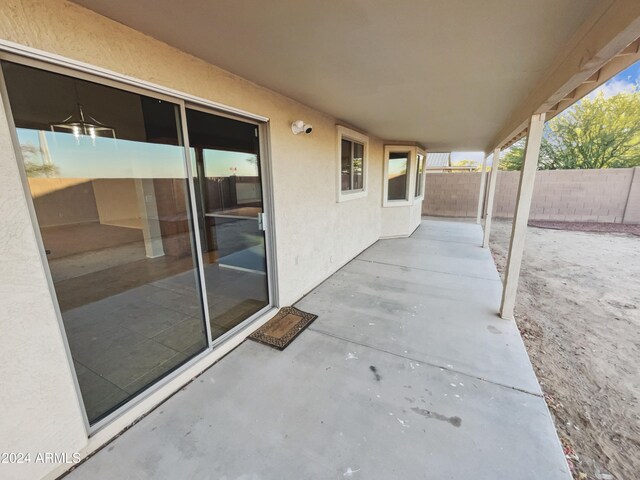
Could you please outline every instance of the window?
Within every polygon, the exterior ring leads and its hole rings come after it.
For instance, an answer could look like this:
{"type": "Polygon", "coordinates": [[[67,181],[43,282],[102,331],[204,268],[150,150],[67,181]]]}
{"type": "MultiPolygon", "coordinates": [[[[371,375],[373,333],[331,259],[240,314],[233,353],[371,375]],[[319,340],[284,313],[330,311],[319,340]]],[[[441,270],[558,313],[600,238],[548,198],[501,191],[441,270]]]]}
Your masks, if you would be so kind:
{"type": "Polygon", "coordinates": [[[346,139],[342,139],[341,146],[341,189],[343,192],[348,191],[357,191],[363,189],[363,175],[364,145],[346,139]]]}
{"type": "Polygon", "coordinates": [[[424,151],[419,145],[385,145],[384,150],[384,182],[383,207],[396,207],[409,206],[415,203],[414,199],[421,199],[424,194],[424,185],[426,166],[426,156],[424,151]]]}
{"type": "Polygon", "coordinates": [[[387,166],[387,201],[407,200],[408,180],[409,167],[411,155],[410,151],[389,152],[387,166]]]}
{"type": "Polygon", "coordinates": [[[419,152],[417,153],[416,170],[416,178],[415,193],[415,197],[422,197],[424,193],[424,171],[425,155],[419,152]]]}
{"type": "Polygon", "coordinates": [[[338,131],[339,158],[338,201],[342,201],[361,197],[366,195],[366,168],[368,144],[368,138],[365,136],[353,130],[339,126],[338,131]]]}

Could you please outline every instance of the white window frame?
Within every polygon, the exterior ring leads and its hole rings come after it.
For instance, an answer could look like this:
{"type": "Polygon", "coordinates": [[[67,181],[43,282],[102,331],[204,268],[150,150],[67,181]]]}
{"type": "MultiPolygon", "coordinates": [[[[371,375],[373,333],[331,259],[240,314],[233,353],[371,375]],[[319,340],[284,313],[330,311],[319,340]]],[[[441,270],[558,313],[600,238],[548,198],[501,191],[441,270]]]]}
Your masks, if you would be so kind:
{"type": "Polygon", "coordinates": [[[424,199],[426,185],[426,152],[420,148],[416,148],[415,159],[416,163],[414,167],[415,171],[415,180],[413,192],[414,192],[414,199],[420,201],[424,199]],[[420,188],[420,194],[416,196],[415,192],[418,186],[419,177],[418,176],[418,156],[422,156],[423,160],[422,171],[422,176],[420,188]]]}
{"type": "Polygon", "coordinates": [[[337,125],[336,150],[336,160],[337,158],[336,171],[337,201],[338,203],[362,198],[367,196],[368,182],[368,164],[369,142],[369,137],[361,133],[347,127],[337,125]],[[363,145],[363,188],[356,190],[351,190],[343,191],[342,186],[341,169],[342,171],[341,155],[342,141],[343,139],[358,143],[363,145]]]}
{"type": "Polygon", "coordinates": [[[416,179],[415,164],[417,156],[417,147],[409,145],[385,145],[384,150],[384,164],[383,187],[383,207],[400,207],[413,205],[414,201],[415,183],[416,179]],[[389,161],[390,153],[398,152],[403,153],[408,152],[408,156],[407,171],[408,175],[405,193],[405,198],[400,200],[388,200],[389,161]]]}

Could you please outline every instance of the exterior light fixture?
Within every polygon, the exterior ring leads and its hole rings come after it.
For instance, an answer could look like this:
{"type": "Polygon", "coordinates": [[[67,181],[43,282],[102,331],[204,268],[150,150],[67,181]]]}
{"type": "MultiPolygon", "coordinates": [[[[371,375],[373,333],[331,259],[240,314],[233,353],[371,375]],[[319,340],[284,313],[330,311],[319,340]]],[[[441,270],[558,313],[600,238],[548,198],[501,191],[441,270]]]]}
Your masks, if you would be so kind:
{"type": "Polygon", "coordinates": [[[306,124],[303,120],[299,120],[294,122],[291,124],[291,129],[294,135],[297,135],[301,133],[309,134],[313,131],[313,126],[309,124],[306,124]]]}

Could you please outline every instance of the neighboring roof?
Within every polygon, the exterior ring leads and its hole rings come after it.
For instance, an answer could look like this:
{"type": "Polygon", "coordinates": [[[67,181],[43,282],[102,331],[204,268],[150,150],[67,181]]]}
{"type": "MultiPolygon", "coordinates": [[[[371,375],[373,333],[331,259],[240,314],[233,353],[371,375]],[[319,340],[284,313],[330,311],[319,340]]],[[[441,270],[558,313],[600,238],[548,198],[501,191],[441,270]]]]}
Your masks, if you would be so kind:
{"type": "Polygon", "coordinates": [[[450,165],[450,161],[451,153],[446,152],[444,153],[427,153],[427,167],[441,167],[450,165]]]}
{"type": "Polygon", "coordinates": [[[627,0],[477,0],[458,1],[412,0],[397,2],[364,1],[320,2],[313,0],[256,0],[205,2],[198,0],[76,0],[76,2],[252,81],[286,95],[386,140],[413,140],[431,149],[449,151],[486,150],[521,131],[524,123],[540,106],[549,103],[549,110],[560,99],[595,72],[600,66],[640,35],[640,3],[627,0]]]}

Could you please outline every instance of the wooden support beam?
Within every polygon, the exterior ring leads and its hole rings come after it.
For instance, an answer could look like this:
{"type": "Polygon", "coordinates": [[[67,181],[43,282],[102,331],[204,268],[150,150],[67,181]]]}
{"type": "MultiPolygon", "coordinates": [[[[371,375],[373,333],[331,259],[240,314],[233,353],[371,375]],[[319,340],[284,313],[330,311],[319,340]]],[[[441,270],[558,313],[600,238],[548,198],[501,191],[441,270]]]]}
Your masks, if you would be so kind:
{"type": "Polygon", "coordinates": [[[619,53],[615,56],[620,57],[628,55],[632,55],[636,54],[640,52],[640,39],[639,39],[629,45],[619,53]]]}
{"type": "Polygon", "coordinates": [[[489,182],[487,204],[485,215],[483,242],[483,248],[488,248],[489,246],[490,234],[492,221],[494,200],[498,176],[499,174],[500,152],[500,148],[494,149],[492,167],[489,182]]]}
{"type": "MultiPolygon", "coordinates": [[[[569,42],[562,48],[529,94],[511,114],[484,151],[491,151],[497,146],[505,148],[509,141],[524,128],[532,114],[547,112],[606,64],[623,51],[633,53],[633,48],[640,45],[635,43],[640,36],[640,0],[609,0],[598,5],[591,15],[575,33],[569,42]]],[[[629,55],[618,59],[623,60],[633,57],[629,55]]],[[[580,98],[581,92],[577,92],[575,100],[580,98]]]]}
{"type": "Polygon", "coordinates": [[[478,202],[476,223],[480,225],[483,211],[485,192],[486,184],[486,179],[487,169],[486,171],[487,158],[484,154],[483,159],[480,182],[480,188],[478,202]]]}
{"type": "MultiPolygon", "coordinates": [[[[640,60],[640,52],[636,53],[628,53],[624,55],[617,55],[599,69],[568,95],[550,107],[546,112],[546,121],[548,121],[566,109],[622,71],[640,60]]],[[[501,143],[501,148],[507,148],[521,138],[526,135],[526,125],[524,125],[522,131],[507,141],[501,143]]],[[[635,45],[640,46],[640,42],[633,42],[631,50],[636,49],[635,45]]]]}
{"type": "Polygon", "coordinates": [[[550,110],[550,112],[558,112],[560,109],[560,102],[557,102],[550,110]]]}
{"type": "Polygon", "coordinates": [[[526,232],[533,192],[534,184],[542,138],[545,119],[545,113],[532,115],[529,125],[529,130],[520,177],[507,264],[505,271],[502,300],[500,311],[500,316],[505,319],[513,319],[516,296],[524,248],[526,232]]]}
{"type": "MultiPolygon", "coordinates": [[[[483,199],[482,220],[482,225],[484,225],[484,221],[486,217],[487,207],[488,198],[489,194],[489,188],[490,177],[491,173],[489,169],[489,166],[487,166],[487,176],[485,186],[485,194],[483,199]]],[[[487,157],[487,161],[488,163],[488,159],[487,157]]]]}
{"type": "Polygon", "coordinates": [[[593,75],[583,82],[584,83],[597,83],[599,80],[602,69],[598,69],[593,75]]]}

